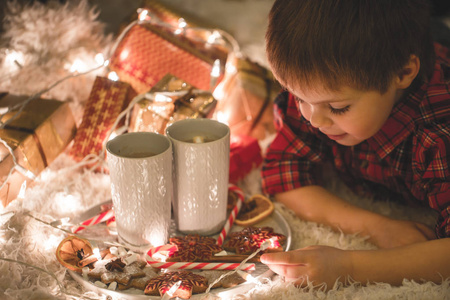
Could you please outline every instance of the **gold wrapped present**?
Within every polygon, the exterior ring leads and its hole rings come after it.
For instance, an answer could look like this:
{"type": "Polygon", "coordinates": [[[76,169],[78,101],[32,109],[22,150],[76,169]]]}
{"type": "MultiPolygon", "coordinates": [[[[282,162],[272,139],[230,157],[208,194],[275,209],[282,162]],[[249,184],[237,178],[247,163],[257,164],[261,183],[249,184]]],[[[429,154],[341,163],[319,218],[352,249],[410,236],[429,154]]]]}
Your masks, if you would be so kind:
{"type": "Polygon", "coordinates": [[[232,133],[241,134],[252,136],[260,140],[275,132],[273,121],[273,101],[277,95],[281,91],[281,87],[269,70],[253,62],[246,58],[239,58],[230,55],[223,80],[217,87],[213,94],[218,101],[215,113],[218,120],[228,123],[232,133]]]}
{"type": "MultiPolygon", "coordinates": [[[[71,110],[68,103],[55,100],[36,99],[29,102],[17,116],[18,110],[12,111],[3,115],[1,120],[2,124],[6,124],[0,131],[0,138],[3,142],[0,146],[0,176],[3,187],[0,191],[0,199],[4,207],[10,202],[16,198],[24,181],[38,175],[44,169],[62,152],[73,138],[76,131],[76,124],[71,110]],[[13,157],[10,150],[14,153],[13,157]]],[[[0,108],[4,110],[22,103],[29,97],[25,96],[6,95],[0,98],[0,108]]]]}
{"type": "Polygon", "coordinates": [[[147,93],[145,98],[136,104],[132,112],[129,131],[135,132],[140,131],[156,132],[163,134],[167,126],[175,121],[188,118],[206,118],[211,117],[215,107],[216,101],[210,92],[197,89],[180,79],[172,75],[167,74],[147,93]]]}

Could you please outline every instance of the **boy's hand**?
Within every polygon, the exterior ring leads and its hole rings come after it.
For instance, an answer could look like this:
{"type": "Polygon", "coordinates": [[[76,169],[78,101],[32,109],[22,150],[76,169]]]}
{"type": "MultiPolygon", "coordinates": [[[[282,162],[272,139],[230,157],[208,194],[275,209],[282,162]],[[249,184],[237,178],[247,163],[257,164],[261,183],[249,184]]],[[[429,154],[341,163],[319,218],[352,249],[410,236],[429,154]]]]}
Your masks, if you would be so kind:
{"type": "Polygon", "coordinates": [[[374,226],[370,240],[372,242],[381,249],[393,248],[434,239],[436,238],[434,232],[424,224],[416,222],[397,220],[382,217],[384,218],[374,226]]]}
{"type": "Polygon", "coordinates": [[[351,261],[347,252],[336,248],[325,246],[311,246],[304,248],[287,252],[269,253],[261,255],[261,262],[267,265],[274,272],[284,277],[286,281],[292,281],[295,285],[302,286],[307,285],[307,278],[315,285],[326,283],[328,289],[332,288],[337,279],[345,283],[348,275],[351,275],[352,271],[351,261]]]}

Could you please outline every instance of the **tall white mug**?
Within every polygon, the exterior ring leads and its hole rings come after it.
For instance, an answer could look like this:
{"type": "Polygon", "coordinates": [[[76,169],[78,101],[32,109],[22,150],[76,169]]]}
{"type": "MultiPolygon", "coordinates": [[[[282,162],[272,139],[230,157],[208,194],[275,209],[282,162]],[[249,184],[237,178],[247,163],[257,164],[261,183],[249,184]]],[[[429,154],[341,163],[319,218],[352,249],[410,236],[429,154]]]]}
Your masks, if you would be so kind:
{"type": "Polygon", "coordinates": [[[106,144],[107,158],[111,181],[111,190],[119,240],[130,248],[134,249],[144,246],[157,246],[165,244],[168,240],[171,220],[171,205],[173,193],[172,172],[172,148],[170,140],[166,137],[157,133],[143,132],[134,132],[117,136],[106,144]]]}
{"type": "Polygon", "coordinates": [[[172,140],[174,160],[174,199],[173,203],[174,217],[178,230],[186,234],[195,233],[206,235],[217,233],[224,225],[226,218],[227,196],[228,192],[229,174],[230,132],[228,125],[209,119],[186,119],[175,122],[166,129],[166,135],[172,140]]]}

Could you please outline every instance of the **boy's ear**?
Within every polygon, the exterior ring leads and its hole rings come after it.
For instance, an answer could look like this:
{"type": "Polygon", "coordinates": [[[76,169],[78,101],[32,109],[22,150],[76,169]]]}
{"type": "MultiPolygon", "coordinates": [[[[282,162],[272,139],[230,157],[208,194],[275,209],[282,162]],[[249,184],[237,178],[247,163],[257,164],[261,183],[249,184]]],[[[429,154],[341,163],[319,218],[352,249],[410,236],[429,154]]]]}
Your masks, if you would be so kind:
{"type": "Polygon", "coordinates": [[[397,88],[400,89],[404,89],[408,88],[416,77],[419,72],[420,68],[420,59],[415,55],[411,55],[409,60],[407,64],[403,67],[399,73],[397,79],[396,77],[397,83],[397,88]]]}

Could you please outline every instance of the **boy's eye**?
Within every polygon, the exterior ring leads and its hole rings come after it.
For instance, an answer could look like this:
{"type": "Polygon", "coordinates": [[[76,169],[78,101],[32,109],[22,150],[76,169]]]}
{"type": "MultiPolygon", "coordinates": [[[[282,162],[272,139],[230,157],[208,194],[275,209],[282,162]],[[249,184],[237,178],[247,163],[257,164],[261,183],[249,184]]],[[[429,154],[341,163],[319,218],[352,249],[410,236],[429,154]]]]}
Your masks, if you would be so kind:
{"type": "Polygon", "coordinates": [[[351,105],[348,105],[342,108],[334,108],[331,106],[329,106],[331,113],[337,115],[341,115],[345,113],[349,110],[350,106],[351,105]]]}
{"type": "MultiPolygon", "coordinates": [[[[339,115],[341,115],[345,113],[349,110],[350,106],[351,105],[348,105],[342,108],[335,108],[330,105],[328,105],[329,108],[332,114],[339,115]]],[[[295,96],[295,100],[300,104],[303,104],[304,102],[303,100],[295,96]]]]}

